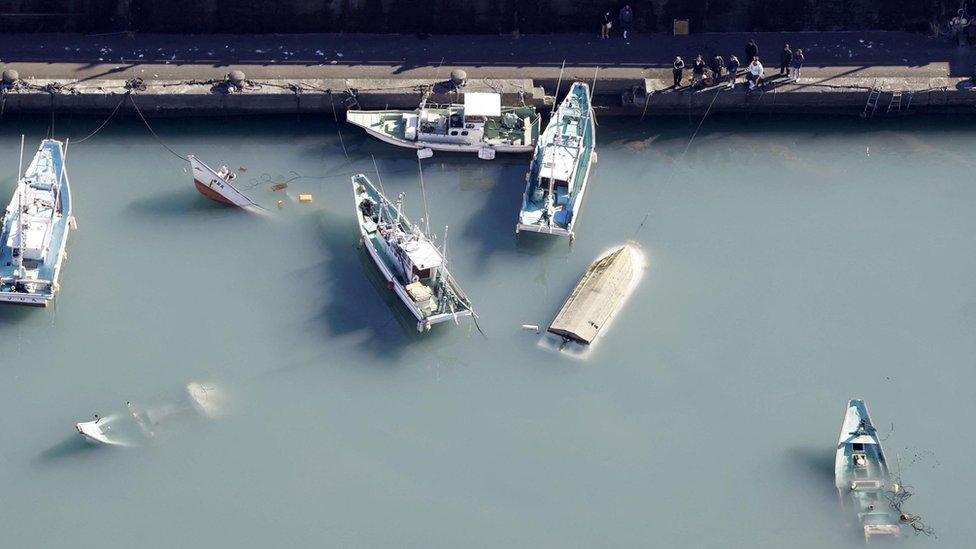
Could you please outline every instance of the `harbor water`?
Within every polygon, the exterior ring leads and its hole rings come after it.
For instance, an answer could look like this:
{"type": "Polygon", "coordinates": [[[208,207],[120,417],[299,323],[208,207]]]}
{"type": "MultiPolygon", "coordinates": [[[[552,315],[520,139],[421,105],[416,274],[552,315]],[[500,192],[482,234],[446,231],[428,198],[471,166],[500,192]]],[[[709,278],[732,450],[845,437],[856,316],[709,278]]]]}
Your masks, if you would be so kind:
{"type": "MultiPolygon", "coordinates": [[[[595,165],[574,242],[513,234],[529,156],[499,156],[491,161],[440,153],[422,163],[430,228],[447,244],[451,270],[474,302],[483,336],[469,318],[420,335],[359,244],[349,175],[363,170],[392,196],[404,193],[404,210],[415,220],[425,216],[416,154],[369,139],[351,127],[316,118],[157,120],[152,123],[161,140],[178,152],[238,171],[237,184],[270,212],[258,215],[219,206],[196,193],[185,162],[165,150],[137,119],[118,119],[66,153],[78,230],[71,233],[57,304],[47,309],[0,308],[0,416],[5,426],[0,461],[4,547],[856,547],[864,544],[841,513],[833,475],[834,452],[848,398],[865,398],[894,470],[915,493],[905,508],[923,517],[939,538],[909,535],[906,547],[967,547],[974,537],[971,419],[976,415],[976,185],[972,121],[936,117],[880,121],[753,117],[709,118],[690,144],[698,119],[599,120],[595,165]],[[582,360],[546,348],[522,324],[548,325],[587,266],[603,252],[632,238],[640,243],[649,264],[633,295],[582,360]],[[192,381],[221,388],[226,398],[222,417],[207,420],[191,412],[164,415],[150,443],[129,449],[86,445],[73,426],[96,415],[127,414],[127,401],[143,410],[178,410],[192,381]]],[[[47,117],[6,118],[0,128],[0,190],[5,203],[14,187],[20,135],[26,134],[29,156],[52,124],[47,117]]],[[[61,117],[55,121],[54,136],[76,141],[99,126],[101,119],[61,117]]]]}

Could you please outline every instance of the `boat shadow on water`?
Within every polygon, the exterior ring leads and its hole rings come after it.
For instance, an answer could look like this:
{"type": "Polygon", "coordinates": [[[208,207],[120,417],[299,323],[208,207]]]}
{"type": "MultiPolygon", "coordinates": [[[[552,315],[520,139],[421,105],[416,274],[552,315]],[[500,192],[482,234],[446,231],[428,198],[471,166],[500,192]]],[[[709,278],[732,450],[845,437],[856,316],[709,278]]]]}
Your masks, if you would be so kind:
{"type": "Polygon", "coordinates": [[[210,217],[239,215],[247,213],[205,198],[195,191],[192,186],[157,193],[136,199],[131,202],[128,209],[136,213],[141,217],[148,216],[171,218],[185,218],[189,216],[205,216],[210,217]]]}
{"type": "Polygon", "coordinates": [[[87,442],[76,434],[75,434],[41,452],[35,459],[38,464],[47,465],[53,464],[80,457],[90,455],[99,450],[104,448],[87,442]]]}
{"type": "Polygon", "coordinates": [[[316,319],[324,325],[330,336],[358,336],[359,346],[371,354],[387,358],[395,358],[416,342],[436,340],[444,336],[444,330],[436,328],[425,334],[417,333],[417,322],[404,308],[394,292],[388,288],[385,280],[360,243],[354,220],[341,216],[314,216],[312,219],[328,260],[319,269],[329,299],[316,319]]]}

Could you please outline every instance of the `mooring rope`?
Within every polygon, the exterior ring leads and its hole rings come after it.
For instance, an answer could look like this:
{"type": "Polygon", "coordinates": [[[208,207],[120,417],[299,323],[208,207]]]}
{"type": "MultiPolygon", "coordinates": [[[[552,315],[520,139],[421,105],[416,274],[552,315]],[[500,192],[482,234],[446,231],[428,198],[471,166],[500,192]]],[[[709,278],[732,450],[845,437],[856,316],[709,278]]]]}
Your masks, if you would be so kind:
{"type": "Polygon", "coordinates": [[[126,101],[127,97],[131,92],[126,92],[118,103],[105,120],[95,130],[85,137],[74,142],[76,145],[80,144],[93,137],[109,123],[125,101],[126,101]]]}
{"type": "MultiPolygon", "coordinates": [[[[678,164],[683,160],[700,130],[712,107],[723,87],[718,87],[712,99],[685,147],[682,153],[672,166],[672,168],[668,178],[664,184],[665,187],[673,180],[678,164]]],[[[646,212],[642,220],[634,234],[635,239],[643,228],[649,216],[650,212],[646,212]]]]}
{"type": "Polygon", "coordinates": [[[176,157],[184,161],[190,161],[187,157],[181,155],[165,144],[159,136],[158,136],[140,110],[137,105],[132,94],[129,94],[128,96],[136,112],[147,128],[160,145],[176,157]]]}
{"type": "Polygon", "coordinates": [[[349,156],[342,137],[340,126],[335,107],[334,103],[333,94],[331,90],[329,90],[329,94],[330,102],[333,114],[337,132],[342,150],[347,162],[350,160],[349,156]]]}

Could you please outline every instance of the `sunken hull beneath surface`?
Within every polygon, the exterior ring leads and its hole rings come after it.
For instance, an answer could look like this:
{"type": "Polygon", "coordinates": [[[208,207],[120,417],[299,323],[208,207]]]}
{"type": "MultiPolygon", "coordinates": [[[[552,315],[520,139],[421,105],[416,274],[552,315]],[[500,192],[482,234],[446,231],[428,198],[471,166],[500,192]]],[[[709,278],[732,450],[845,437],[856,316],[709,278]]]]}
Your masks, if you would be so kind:
{"type": "Polygon", "coordinates": [[[58,291],[62,266],[67,256],[66,245],[72,222],[72,200],[68,178],[64,165],[64,148],[58,140],[46,139],[42,143],[17,187],[4,216],[0,233],[0,303],[25,306],[44,307],[53,301],[58,291]],[[21,267],[16,264],[20,259],[21,267]]]}
{"type": "MultiPolygon", "coordinates": [[[[410,234],[414,234],[414,229],[407,218],[376,189],[363,174],[352,177],[357,217],[363,244],[375,264],[383,275],[389,288],[393,290],[407,309],[417,321],[417,331],[428,330],[434,325],[474,315],[470,302],[458,284],[442,264],[431,270],[431,277],[416,278],[410,283],[404,283],[402,265],[398,263],[397,254],[387,243],[381,233],[374,218],[364,215],[363,201],[370,202],[383,211],[383,221],[395,220],[410,234]],[[437,286],[444,294],[443,298],[429,294],[429,285],[437,286]]],[[[437,251],[431,245],[427,251],[437,251]]],[[[436,259],[443,260],[438,253],[436,259]]],[[[426,241],[425,235],[421,240],[426,241]]]]}
{"type": "Polygon", "coordinates": [[[848,403],[835,457],[835,482],[842,506],[849,517],[856,517],[866,541],[870,542],[875,539],[900,537],[902,533],[898,515],[892,510],[887,496],[891,492],[889,467],[880,440],[868,414],[865,403],[859,399],[853,399],[848,403]]]}
{"type": "Polygon", "coordinates": [[[540,117],[534,107],[500,107],[500,96],[491,93],[465,93],[464,104],[439,106],[423,104],[416,110],[347,111],[346,121],[362,128],[370,135],[387,143],[407,148],[420,149],[428,148],[434,151],[476,153],[486,149],[503,153],[527,153],[534,150],[539,134],[540,117]]]}

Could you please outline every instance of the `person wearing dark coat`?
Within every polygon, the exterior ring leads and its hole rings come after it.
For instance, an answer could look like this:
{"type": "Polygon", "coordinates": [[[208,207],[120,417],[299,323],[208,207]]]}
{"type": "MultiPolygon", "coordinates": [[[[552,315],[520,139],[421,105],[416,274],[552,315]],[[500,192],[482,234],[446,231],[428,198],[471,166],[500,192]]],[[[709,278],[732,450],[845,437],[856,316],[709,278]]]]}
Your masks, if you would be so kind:
{"type": "Polygon", "coordinates": [[[625,40],[628,39],[628,33],[633,22],[634,15],[632,10],[628,4],[620,9],[618,20],[625,40]]]}
{"type": "Polygon", "coordinates": [[[780,75],[783,75],[787,73],[787,71],[791,64],[793,59],[793,53],[790,48],[789,44],[785,44],[783,49],[781,53],[780,64],[780,75]]]}
{"type": "Polygon", "coordinates": [[[711,58],[709,63],[709,67],[712,72],[713,84],[718,84],[722,76],[722,71],[725,66],[724,59],[720,55],[716,55],[711,58]]]}
{"type": "Polygon", "coordinates": [[[609,38],[609,33],[612,26],[613,18],[612,20],[611,12],[608,10],[604,13],[601,28],[601,39],[605,39],[609,38]]]}
{"type": "Polygon", "coordinates": [[[677,56],[674,61],[673,66],[673,77],[674,81],[673,88],[678,88],[681,82],[683,74],[683,69],[685,68],[685,64],[681,57],[677,56]]]}
{"type": "Polygon", "coordinates": [[[751,63],[752,60],[759,55],[759,49],[755,39],[750,39],[746,46],[745,51],[746,55],[745,59],[747,63],[751,63]]]}
{"type": "Polygon", "coordinates": [[[733,54],[734,55],[730,55],[728,69],[729,89],[734,88],[736,81],[737,76],[737,72],[740,66],[740,63],[737,57],[733,54]]]}
{"type": "Polygon", "coordinates": [[[698,55],[693,65],[692,73],[693,75],[693,87],[700,88],[704,86],[704,77],[706,65],[703,59],[702,55],[698,55]]]}

